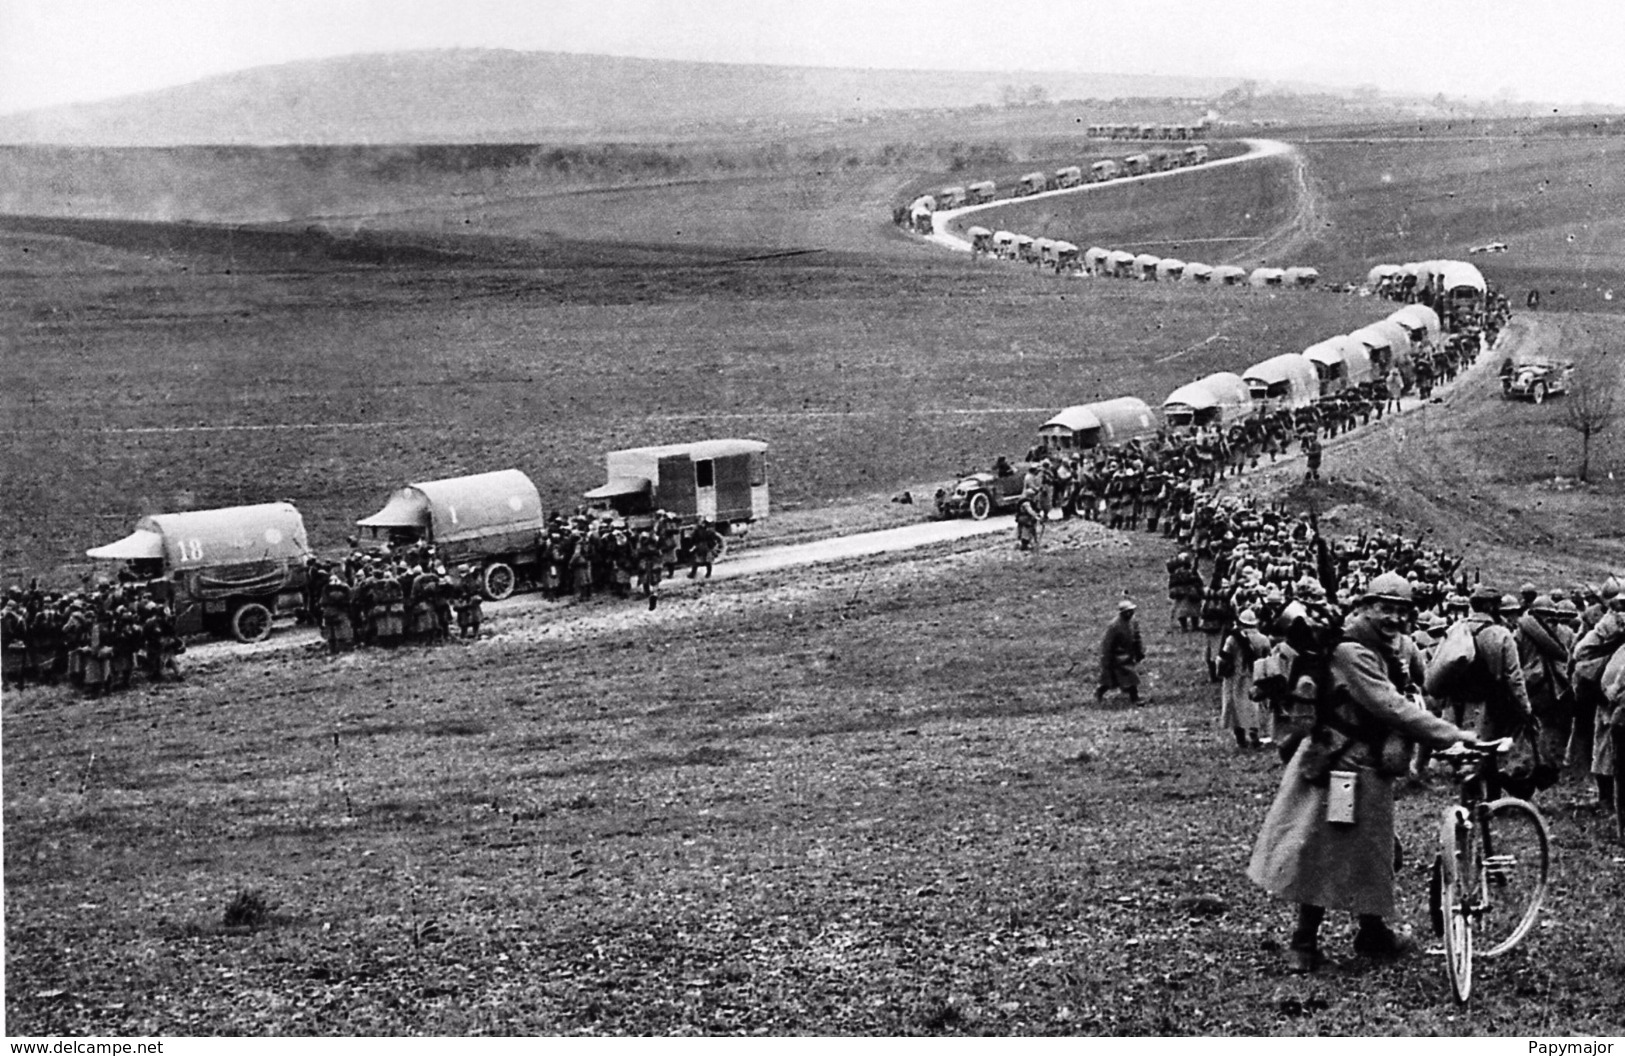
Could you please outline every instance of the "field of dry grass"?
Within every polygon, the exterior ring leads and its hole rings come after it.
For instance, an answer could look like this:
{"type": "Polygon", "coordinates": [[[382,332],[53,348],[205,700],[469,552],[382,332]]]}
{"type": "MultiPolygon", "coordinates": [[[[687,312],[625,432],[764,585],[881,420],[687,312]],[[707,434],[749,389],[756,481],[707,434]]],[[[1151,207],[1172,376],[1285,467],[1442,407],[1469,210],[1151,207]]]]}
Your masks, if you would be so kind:
{"type": "MultiPolygon", "coordinates": [[[[602,452],[638,444],[746,434],[769,441],[776,500],[798,506],[912,487],[1026,448],[1052,411],[1073,403],[1133,393],[1153,403],[1196,375],[1244,366],[1379,318],[1384,306],[1340,296],[1060,280],[911,244],[883,220],[872,229],[908,256],[832,251],[759,259],[717,246],[648,248],[595,243],[458,240],[442,235],[334,240],[299,232],[0,221],[11,280],[0,314],[19,339],[6,350],[7,387],[0,402],[12,452],[0,475],[17,515],[3,542],[6,574],[77,575],[83,549],[122,535],[139,514],[171,506],[182,492],[202,507],[287,498],[303,509],[318,548],[331,549],[400,482],[517,465],[535,478],[549,508],[566,508],[602,479],[602,452]]],[[[702,213],[709,199],[694,191],[683,202],[702,213]]]]}
{"type": "MultiPolygon", "coordinates": [[[[1161,618],[1166,542],[1070,525],[1029,558],[1000,537],[886,560],[709,585],[592,636],[492,634],[475,645],[330,658],[293,652],[198,662],[185,683],[89,703],[54,689],[5,694],[6,1025],[13,1034],[707,1033],[960,1034],[1620,1033],[1621,854],[1575,784],[1547,796],[1558,852],[1549,911],[1528,943],[1484,969],[1473,1008],[1457,1010],[1436,957],[1385,968],[1354,959],[1335,920],[1328,973],[1293,978],[1278,963],[1290,911],[1248,885],[1242,866],[1279,772],[1269,757],[1227,748],[1196,648],[1161,618]],[[1142,599],[1150,704],[1136,711],[1088,705],[1099,631],[1123,591],[1142,599]]],[[[777,499],[807,509],[912,483],[1022,446],[1052,408],[1104,395],[1160,395],[1191,376],[1245,364],[1370,321],[1390,306],[1343,296],[1056,279],[928,248],[889,227],[889,173],[854,173],[846,185],[803,175],[778,192],[805,206],[806,228],[787,223],[766,180],[607,195],[596,238],[579,239],[513,201],[359,226],[362,234],[0,221],[4,572],[76,573],[82,548],[120,535],[145,508],[293,497],[327,546],[402,480],[519,464],[557,505],[598,482],[605,448],[733,432],[770,440],[777,499]],[[655,227],[685,214],[699,218],[701,236],[655,227]]],[[[1560,404],[1508,406],[1485,386],[1327,451],[1327,485],[1310,494],[1260,480],[1353,526],[1399,519],[1464,548],[1495,577],[1568,579],[1618,561],[1618,486],[1548,491],[1560,404]]],[[[1425,932],[1422,871],[1443,789],[1400,801],[1404,922],[1425,932]]],[[[1387,185],[1351,151],[1309,160],[1319,184],[1364,172],[1337,200],[1382,202],[1387,185]]],[[[1611,344],[1616,316],[1553,312],[1538,319],[1542,342],[1611,344]]],[[[1480,145],[1431,145],[1436,166],[1480,145]]],[[[576,225],[593,223],[590,194],[569,205],[576,225]]],[[[1121,205],[1123,225],[1148,212],[1144,200],[1121,205]]],[[[1617,435],[1597,465],[1620,470],[1617,435]]]]}

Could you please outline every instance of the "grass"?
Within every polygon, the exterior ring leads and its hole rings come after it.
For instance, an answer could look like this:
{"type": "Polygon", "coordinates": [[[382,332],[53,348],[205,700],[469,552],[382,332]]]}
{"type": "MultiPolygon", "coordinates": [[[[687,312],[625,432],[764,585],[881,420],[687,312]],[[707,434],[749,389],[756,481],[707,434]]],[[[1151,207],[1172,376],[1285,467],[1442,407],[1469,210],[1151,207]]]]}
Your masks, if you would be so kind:
{"type": "Polygon", "coordinates": [[[1005,206],[965,218],[967,222],[1072,241],[1084,249],[1092,245],[1219,264],[1252,260],[1247,251],[1291,218],[1295,200],[1291,177],[1293,162],[1287,157],[1269,157],[1207,171],[1197,169],[1152,181],[1110,184],[1076,194],[1005,206]]]}
{"type": "MultiPolygon", "coordinates": [[[[1458,1015],[1438,961],[1385,969],[1350,960],[1339,921],[1328,926],[1341,966],[1311,980],[1285,976],[1276,962],[1290,912],[1248,886],[1241,868],[1279,771],[1266,754],[1236,755],[1212,723],[1217,704],[1190,645],[1157,618],[1163,544],[1074,530],[1030,560],[997,539],[982,552],[820,575],[822,589],[786,604],[776,582],[715,587],[736,612],[672,610],[627,631],[575,642],[407,652],[388,661],[272,659],[230,676],[94,704],[29,693],[6,710],[8,1021],[15,1033],[1153,1033],[1617,1033],[1609,965],[1618,958],[1618,903],[1601,819],[1552,804],[1559,865],[1547,921],[1525,948],[1484,970],[1481,1003],[1458,1015]],[[1150,707],[1088,707],[1094,638],[1123,588],[1146,599],[1150,707]],[[278,908],[270,926],[246,933],[212,928],[227,897],[250,884],[278,908]],[[91,751],[104,759],[83,791],[74,783],[91,751]]],[[[1401,829],[1413,861],[1425,860],[1438,794],[1401,801],[1401,829]]],[[[1423,874],[1413,866],[1401,880],[1406,921],[1419,928],[1423,874]]]]}
{"type": "MultiPolygon", "coordinates": [[[[1559,850],[1549,913],[1523,948],[1484,968],[1475,1005],[1458,1011],[1436,958],[1382,968],[1350,959],[1341,920],[1328,927],[1338,966],[1308,980],[1282,974],[1278,953],[1291,913],[1248,885],[1242,867],[1279,773],[1269,757],[1228,749],[1194,645],[1160,619],[1166,543],[1070,527],[1029,559],[999,538],[893,559],[709,585],[594,634],[501,635],[475,646],[339,658],[278,652],[195,666],[189,681],[91,703],[48,689],[5,694],[6,1021],[13,1034],[1316,1034],[1619,1034],[1620,851],[1572,784],[1545,800],[1559,850]],[[1142,600],[1150,706],[1089,706],[1097,637],[1125,590],[1142,600]],[[252,893],[260,927],[227,924],[225,909],[252,893]]],[[[145,509],[294,497],[327,547],[401,479],[521,464],[557,505],[600,481],[600,451],[627,443],[748,432],[773,443],[773,485],[795,524],[880,516],[849,503],[1024,447],[1049,409],[1102,395],[1157,395],[1198,374],[1247,364],[1370,320],[1388,307],[1341,296],[1059,280],[926,249],[889,228],[889,204],[912,173],[864,172],[637,190],[527,202],[472,196],[472,208],[357,222],[360,234],[30,221],[0,223],[4,388],[5,569],[75,573],[81,548],[116,537],[145,509]],[[747,261],[758,249],[825,252],[747,261]],[[680,236],[653,224],[693,215],[680,236]]],[[[1502,404],[1485,378],[1428,411],[1327,449],[1327,486],[1305,495],[1283,475],[1249,485],[1321,505],[1341,528],[1397,520],[1474,552],[1489,576],[1559,582],[1618,562],[1617,487],[1558,492],[1548,484],[1560,398],[1538,408],[1502,404]]],[[[1310,177],[1349,180],[1345,194],[1320,196],[1344,223],[1375,223],[1389,190],[1361,149],[1329,144],[1310,177]]],[[[1420,897],[1440,791],[1400,801],[1400,829],[1412,862],[1399,884],[1405,922],[1425,931],[1420,897]]],[[[1609,344],[1617,315],[1541,313],[1532,342],[1609,344]]],[[[1486,149],[1470,140],[1406,148],[1441,170],[1486,149]]],[[[1346,260],[1387,249],[1380,233],[1351,235],[1346,260]]],[[[1115,212],[1125,230],[1153,211],[1142,200],[1115,212]]],[[[1614,445],[1598,453],[1599,476],[1620,465],[1614,445]]]]}
{"type": "Polygon", "coordinates": [[[802,507],[845,496],[892,493],[1027,448],[1041,423],[1064,405],[1132,393],[1153,402],[1197,375],[1247,365],[1379,318],[1385,308],[1344,296],[1065,281],[917,247],[907,259],[834,252],[742,262],[708,248],[668,248],[663,259],[632,265],[612,246],[375,236],[361,241],[370,261],[331,258],[327,239],[301,234],[182,227],[11,221],[3,243],[17,266],[0,314],[23,339],[0,352],[10,382],[0,402],[12,452],[0,472],[15,515],[3,539],[5,572],[74,578],[87,567],[81,551],[120,536],[145,511],[286,499],[300,505],[318,550],[331,550],[400,483],[517,465],[535,478],[548,508],[569,508],[602,479],[604,450],[733,434],[768,440],[775,501],[802,507]]]}

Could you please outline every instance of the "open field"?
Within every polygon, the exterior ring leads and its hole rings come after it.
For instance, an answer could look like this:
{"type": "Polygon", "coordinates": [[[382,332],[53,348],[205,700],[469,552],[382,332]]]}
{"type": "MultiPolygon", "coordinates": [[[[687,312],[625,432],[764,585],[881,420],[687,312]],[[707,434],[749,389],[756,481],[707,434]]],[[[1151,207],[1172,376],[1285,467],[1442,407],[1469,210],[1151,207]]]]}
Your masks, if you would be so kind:
{"type": "MultiPolygon", "coordinates": [[[[50,689],[5,694],[6,1025],[13,1034],[712,1033],[1018,1034],[1619,1033],[1625,867],[1577,784],[1546,798],[1558,851],[1548,914],[1520,950],[1483,968],[1474,1007],[1457,1010],[1437,957],[1381,968],[1351,958],[1341,919],[1327,921],[1333,969],[1301,979],[1278,966],[1291,911],[1252,888],[1241,869],[1279,773],[1271,757],[1227,748],[1196,644],[1162,618],[1166,541],[1069,524],[1029,558],[998,536],[907,556],[710,584],[596,634],[527,641],[493,621],[476,645],[330,658],[293,652],[198,662],[186,682],[90,703],[50,689]],[[1151,703],[1136,711],[1088,706],[1099,632],[1123,592],[1141,599],[1151,703]],[[268,903],[257,927],[224,925],[226,904],[252,890],[268,903]]],[[[777,524],[874,519],[886,493],[1023,447],[1054,408],[1126,392],[1154,401],[1194,375],[1247,365],[1386,315],[1392,304],[1322,293],[1063,280],[928,247],[890,227],[892,192],[944,174],[859,168],[839,176],[741,177],[527,200],[471,192],[467,206],[359,217],[335,230],[0,219],[0,342],[4,574],[75,578],[83,548],[119,536],[146,509],[292,498],[326,550],[402,480],[520,465],[556,507],[600,481],[606,448],[741,433],[770,441],[777,524]]],[[[1339,530],[1399,522],[1460,548],[1496,582],[1564,582],[1620,567],[1621,434],[1606,434],[1594,455],[1594,489],[1552,489],[1575,444],[1553,424],[1563,404],[1504,405],[1486,377],[1433,407],[1327,448],[1324,486],[1305,493],[1290,468],[1246,486],[1322,509],[1339,530]]],[[[1308,175],[1340,223],[1375,223],[1390,192],[1357,148],[1310,145],[1308,175]]],[[[1425,934],[1424,881],[1442,788],[1400,802],[1403,922],[1425,934]]],[[[1562,301],[1517,326],[1530,348],[1612,347],[1624,336],[1617,316],[1562,301]]],[[[1439,172],[1490,156],[1470,141],[1406,147],[1439,172]]],[[[1150,185],[1105,214],[1120,230],[1155,235],[1150,185]]],[[[1224,185],[1240,199],[1292,200],[1285,167],[1224,185]]],[[[1430,204],[1429,239],[1457,229],[1460,197],[1430,204]]],[[[1567,191],[1546,226],[1594,215],[1567,191]]],[[[1376,253],[1387,234],[1349,235],[1376,253]]]]}
{"type": "MultiPolygon", "coordinates": [[[[294,655],[196,674],[187,685],[90,704],[26,693],[6,708],[8,1023],[18,1033],[701,1033],[1617,1033],[1621,874],[1601,818],[1571,811],[1567,787],[1550,804],[1559,854],[1548,923],[1518,952],[1485,968],[1478,1005],[1458,1013],[1437,959],[1382,970],[1349,959],[1340,920],[1328,926],[1337,968],[1311,979],[1284,976],[1277,960],[1289,913],[1248,885],[1241,868],[1278,773],[1267,755],[1234,755],[1211,724],[1216,705],[1189,638],[1170,634],[1157,612],[1165,543],[1075,527],[1056,531],[1040,558],[1018,557],[1005,542],[792,581],[740,581],[632,618],[626,631],[582,641],[327,659],[294,655]],[[1095,636],[1119,589],[1145,597],[1153,704],[1134,712],[1086,707],[1095,636]],[[226,903],[249,888],[273,904],[266,928],[221,928],[226,903]]],[[[1413,863],[1426,861],[1439,793],[1401,801],[1401,831],[1413,863]]],[[[1422,930],[1423,871],[1412,864],[1401,881],[1406,922],[1422,930]]]]}
{"type": "Polygon", "coordinates": [[[304,510],[317,546],[331,549],[400,482],[517,465],[533,475],[549,508],[566,507],[602,480],[602,453],[614,447],[745,434],[769,441],[776,501],[800,506],[911,487],[1025,448],[1054,409],[1094,399],[1134,393],[1154,404],[1179,384],[1216,369],[1235,369],[1379,318],[1388,306],[1320,294],[1067,282],[915,246],[883,221],[873,230],[911,251],[908,259],[829,252],[755,260],[733,250],[392,236],[339,241],[300,232],[222,231],[185,226],[2,222],[7,269],[5,388],[0,404],[11,452],[0,480],[10,497],[3,566],[9,574],[82,568],[81,550],[120,536],[140,513],[172,505],[183,491],[200,507],[287,498],[304,510]]]}

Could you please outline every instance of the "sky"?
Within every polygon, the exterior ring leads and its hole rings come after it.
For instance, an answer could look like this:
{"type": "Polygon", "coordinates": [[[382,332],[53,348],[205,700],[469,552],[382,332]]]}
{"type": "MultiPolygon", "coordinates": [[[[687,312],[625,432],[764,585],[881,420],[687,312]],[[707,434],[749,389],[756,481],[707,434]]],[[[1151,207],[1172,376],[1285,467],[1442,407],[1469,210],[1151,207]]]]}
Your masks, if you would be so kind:
{"type": "Polygon", "coordinates": [[[1625,105],[1625,5],[1613,0],[1120,0],[508,0],[0,0],[0,112],[117,97],[256,66],[348,54],[451,47],[484,47],[710,61],[903,69],[1065,70],[1293,80],[1345,87],[1364,85],[1410,94],[1625,105]]]}

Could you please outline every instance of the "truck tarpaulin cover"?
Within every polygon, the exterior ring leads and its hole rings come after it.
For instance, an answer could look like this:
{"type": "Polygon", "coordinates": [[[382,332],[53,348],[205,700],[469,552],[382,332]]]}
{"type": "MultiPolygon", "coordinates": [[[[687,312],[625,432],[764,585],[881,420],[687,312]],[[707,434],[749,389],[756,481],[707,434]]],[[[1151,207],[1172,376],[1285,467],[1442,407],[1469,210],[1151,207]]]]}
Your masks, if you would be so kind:
{"type": "Polygon", "coordinates": [[[1251,393],[1245,381],[1236,374],[1228,372],[1218,372],[1176,389],[1164,402],[1164,409],[1183,406],[1197,412],[1219,408],[1241,408],[1249,406],[1252,402],[1251,393]]]}
{"type": "Polygon", "coordinates": [[[356,523],[360,526],[374,528],[410,528],[428,531],[435,544],[447,544],[512,531],[516,528],[543,525],[543,513],[537,487],[517,468],[475,475],[409,484],[395,491],[381,511],[356,523]]]}
{"type": "Polygon", "coordinates": [[[310,553],[303,518],[294,506],[283,502],[209,510],[153,515],[140,519],[133,534],[109,545],[85,551],[91,558],[121,560],[163,557],[169,572],[195,568],[301,561],[310,553]]]}

